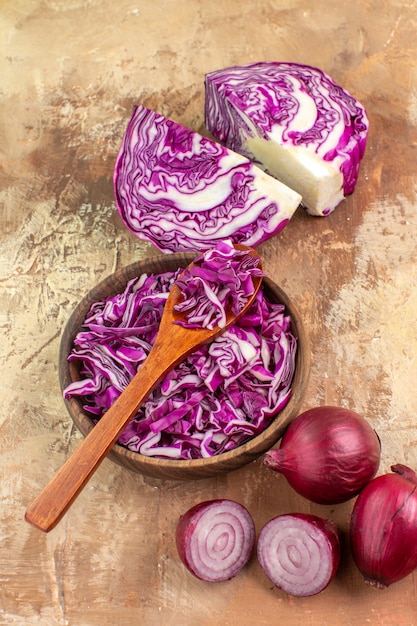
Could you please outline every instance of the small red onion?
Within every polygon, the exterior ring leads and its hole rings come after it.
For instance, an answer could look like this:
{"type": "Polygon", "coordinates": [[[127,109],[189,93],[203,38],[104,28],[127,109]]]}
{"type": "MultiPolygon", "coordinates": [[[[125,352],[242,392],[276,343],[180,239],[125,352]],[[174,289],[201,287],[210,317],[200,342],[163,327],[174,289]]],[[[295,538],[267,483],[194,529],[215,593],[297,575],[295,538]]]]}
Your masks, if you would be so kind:
{"type": "Polygon", "coordinates": [[[231,579],[241,570],[248,561],[252,553],[255,542],[255,528],[253,520],[250,514],[244,506],[232,500],[222,499],[217,499],[200,503],[191,508],[181,517],[177,527],[176,536],[176,543],[179,556],[184,564],[196,577],[208,582],[219,582],[231,579]]]}
{"type": "Polygon", "coordinates": [[[350,523],[350,536],[352,553],[355,562],[366,582],[378,588],[384,588],[404,578],[417,567],[417,477],[415,472],[404,465],[398,464],[391,466],[392,473],[379,476],[370,482],[359,495],[354,506],[350,523]]]}
{"type": "Polygon", "coordinates": [[[311,514],[294,513],[281,515],[270,520],[261,530],[258,539],[257,548],[258,560],[264,572],[274,585],[291,595],[298,596],[309,596],[317,594],[327,587],[335,575],[340,561],[340,548],[339,533],[336,525],[332,522],[311,514]]]}
{"type": "Polygon", "coordinates": [[[324,406],[311,409],[298,416],[284,432],[279,449],[269,451],[264,455],[263,462],[269,468],[284,475],[291,486],[298,493],[311,501],[321,504],[335,504],[344,502],[357,495],[360,491],[375,475],[379,467],[381,450],[379,437],[366,420],[358,414],[342,407],[324,406]]]}

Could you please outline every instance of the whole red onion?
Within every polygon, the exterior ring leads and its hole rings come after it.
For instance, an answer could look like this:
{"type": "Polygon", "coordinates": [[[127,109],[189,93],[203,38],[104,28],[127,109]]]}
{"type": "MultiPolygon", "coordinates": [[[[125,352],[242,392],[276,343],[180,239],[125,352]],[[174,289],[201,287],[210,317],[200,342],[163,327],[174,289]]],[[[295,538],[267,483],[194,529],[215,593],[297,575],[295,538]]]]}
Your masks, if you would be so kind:
{"type": "Polygon", "coordinates": [[[393,473],[379,476],[370,482],[359,495],[354,506],[350,523],[350,535],[352,554],[357,567],[364,577],[366,582],[379,588],[384,588],[410,574],[417,566],[417,477],[415,472],[404,465],[397,464],[390,467],[393,473]]]}
{"type": "Polygon", "coordinates": [[[379,437],[369,423],[360,415],[351,410],[333,406],[323,406],[310,409],[298,416],[284,432],[279,449],[271,450],[264,455],[263,461],[267,467],[284,475],[294,490],[311,501],[322,504],[334,504],[344,502],[357,495],[360,491],[375,475],[379,466],[381,449],[379,437]]]}

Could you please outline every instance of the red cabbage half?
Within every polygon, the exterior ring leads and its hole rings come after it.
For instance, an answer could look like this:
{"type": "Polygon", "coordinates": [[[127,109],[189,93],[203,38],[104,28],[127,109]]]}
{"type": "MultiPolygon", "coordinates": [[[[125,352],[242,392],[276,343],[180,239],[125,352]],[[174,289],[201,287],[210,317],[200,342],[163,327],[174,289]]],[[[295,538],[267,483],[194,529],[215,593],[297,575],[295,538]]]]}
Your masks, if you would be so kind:
{"type": "Polygon", "coordinates": [[[134,111],[125,133],[114,170],[114,188],[116,205],[124,223],[138,238],[148,240],[163,252],[206,250],[211,248],[219,241],[227,239],[253,247],[277,233],[285,226],[301,202],[301,196],[255,166],[245,157],[142,106],[137,106],[134,111]]]}
{"type": "MultiPolygon", "coordinates": [[[[261,432],[290,399],[297,343],[290,329],[290,320],[283,305],[269,302],[261,288],[254,303],[238,322],[210,344],[202,347],[177,366],[153,392],[133,420],[120,436],[119,443],[144,455],[181,459],[208,457],[234,448],[261,432]]],[[[146,358],[155,339],[166,298],[181,270],[153,275],[142,275],[130,281],[123,292],[92,306],[81,330],[76,337],[69,360],[79,360],[81,367],[81,380],[71,383],[64,391],[64,397],[83,397],[84,407],[97,421],[130,381],[146,358]]]]}
{"type": "Polygon", "coordinates": [[[302,195],[304,204],[310,213],[318,215],[327,215],[338,205],[345,195],[352,193],[357,182],[359,165],[364,153],[369,126],[368,119],[364,107],[344,89],[338,85],[322,70],[309,66],[295,63],[275,62],[259,62],[215,71],[206,75],[205,123],[213,136],[230,148],[259,163],[270,173],[302,195]]]}

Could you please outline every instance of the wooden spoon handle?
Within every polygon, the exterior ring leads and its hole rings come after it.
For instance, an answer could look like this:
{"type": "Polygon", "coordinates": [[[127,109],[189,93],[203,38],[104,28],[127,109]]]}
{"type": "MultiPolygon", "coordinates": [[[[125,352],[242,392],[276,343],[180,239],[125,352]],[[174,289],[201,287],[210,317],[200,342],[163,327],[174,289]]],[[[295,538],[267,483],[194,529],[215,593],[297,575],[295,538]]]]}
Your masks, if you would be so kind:
{"type": "Polygon", "coordinates": [[[198,347],[212,340],[237,320],[252,303],[263,279],[259,276],[254,279],[254,291],[240,312],[235,316],[230,310],[227,315],[226,324],[221,328],[217,325],[213,330],[204,327],[192,330],[175,323],[180,317],[174,313],[175,304],[182,295],[178,286],[174,285],[166,302],[158,333],[151,351],[138,372],[123,392],[107,411],[28,508],[25,514],[26,521],[46,532],[54,528],[79,494],[141,405],[166,374],[198,347]]]}
{"type": "Polygon", "coordinates": [[[116,400],[31,504],[25,514],[25,520],[44,532],[48,532],[56,526],[110,450],[127,424],[132,420],[138,409],[168,372],[178,364],[200,344],[210,340],[219,333],[219,329],[213,330],[203,329],[193,332],[183,326],[172,324],[169,318],[163,318],[158,335],[152,349],[138,372],[123,392],[116,400]]]}
{"type": "Polygon", "coordinates": [[[112,405],[35,499],[26,511],[25,520],[46,533],[53,529],[71,505],[105,457],[118,438],[121,432],[134,416],[138,409],[165,374],[166,370],[170,369],[168,360],[162,358],[163,345],[155,346],[144,362],[138,375],[134,377],[125,391],[112,405]],[[160,376],[155,375],[158,367],[160,376]]]}

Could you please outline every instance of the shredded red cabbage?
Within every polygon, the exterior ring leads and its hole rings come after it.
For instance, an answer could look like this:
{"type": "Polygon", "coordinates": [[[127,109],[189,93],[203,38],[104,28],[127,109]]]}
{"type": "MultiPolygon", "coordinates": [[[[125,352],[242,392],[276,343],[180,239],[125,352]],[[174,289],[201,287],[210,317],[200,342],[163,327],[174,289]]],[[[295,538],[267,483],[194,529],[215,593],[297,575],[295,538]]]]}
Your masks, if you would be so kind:
{"type": "MultiPolygon", "coordinates": [[[[290,329],[290,318],[283,305],[269,302],[261,287],[253,304],[238,322],[211,343],[200,348],[167,375],[163,382],[155,389],[119,438],[121,445],[145,455],[179,459],[189,459],[213,456],[234,448],[261,432],[290,399],[297,343],[290,329]]],[[[130,281],[123,292],[92,306],[81,331],[77,334],[69,360],[79,360],[81,380],[71,383],[64,391],[64,398],[84,397],[84,409],[91,413],[93,419],[98,420],[130,381],[146,358],[156,337],[164,305],[170,290],[180,274],[180,270],[154,275],[142,275],[130,281]]]]}
{"type": "Polygon", "coordinates": [[[177,282],[184,299],[174,307],[177,311],[185,313],[185,319],[177,322],[185,327],[192,328],[202,327],[212,329],[216,326],[223,328],[226,322],[226,314],[229,309],[234,315],[238,315],[246,304],[248,299],[254,292],[253,276],[264,276],[260,263],[260,258],[248,253],[247,249],[239,250],[234,247],[231,240],[219,243],[212,249],[203,253],[197,257],[192,265],[188,266],[177,282]]]}

